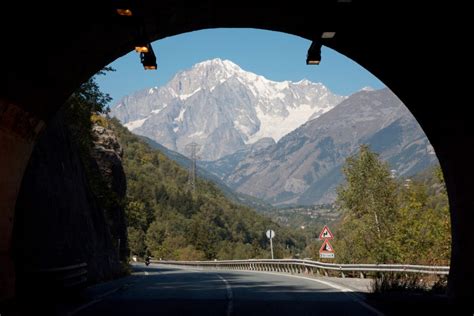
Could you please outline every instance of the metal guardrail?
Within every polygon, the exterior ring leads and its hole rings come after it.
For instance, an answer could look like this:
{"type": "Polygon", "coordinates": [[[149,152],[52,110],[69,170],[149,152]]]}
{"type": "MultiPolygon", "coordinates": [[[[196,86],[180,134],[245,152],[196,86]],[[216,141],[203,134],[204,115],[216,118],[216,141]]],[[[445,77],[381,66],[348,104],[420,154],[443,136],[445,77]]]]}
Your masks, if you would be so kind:
{"type": "Polygon", "coordinates": [[[360,277],[364,277],[364,273],[371,272],[397,272],[448,275],[450,266],[433,266],[415,265],[393,264],[341,264],[325,263],[317,261],[292,259],[278,259],[274,260],[268,259],[251,259],[247,260],[233,260],[211,261],[165,261],[151,260],[152,263],[198,267],[203,268],[211,268],[232,270],[267,271],[289,273],[321,274],[321,270],[327,276],[327,270],[340,272],[343,278],[345,276],[344,272],[358,272],[360,277]]]}
{"type": "Polygon", "coordinates": [[[41,275],[44,279],[48,280],[53,283],[58,287],[65,289],[69,289],[85,284],[87,281],[87,263],[81,263],[73,265],[54,268],[43,269],[35,270],[36,273],[41,275]]]}
{"type": "Polygon", "coordinates": [[[17,277],[17,292],[19,296],[49,299],[53,294],[54,297],[75,295],[87,285],[87,263],[79,263],[71,265],[47,268],[35,268],[29,267],[18,272],[17,277]]]}

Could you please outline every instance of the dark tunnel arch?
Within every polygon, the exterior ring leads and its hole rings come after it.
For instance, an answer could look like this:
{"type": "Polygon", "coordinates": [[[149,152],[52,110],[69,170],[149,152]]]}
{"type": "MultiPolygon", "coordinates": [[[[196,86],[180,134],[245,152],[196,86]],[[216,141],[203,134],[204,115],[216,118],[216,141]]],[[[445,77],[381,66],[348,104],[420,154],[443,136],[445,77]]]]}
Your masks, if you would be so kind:
{"type": "MultiPolygon", "coordinates": [[[[323,44],[353,59],[383,81],[406,105],[418,121],[436,151],[445,175],[451,209],[452,233],[452,259],[448,290],[453,298],[467,301],[472,297],[474,276],[472,272],[474,239],[470,233],[473,223],[474,199],[471,192],[474,169],[471,162],[474,152],[474,132],[466,107],[453,107],[466,101],[466,97],[450,95],[458,81],[446,83],[448,89],[440,91],[438,75],[453,76],[452,69],[435,67],[439,62],[440,36],[448,33],[439,22],[439,18],[448,15],[451,10],[442,5],[430,7],[431,15],[426,15],[425,9],[407,8],[397,4],[370,5],[348,1],[328,1],[319,2],[316,10],[310,10],[302,0],[284,5],[265,1],[258,5],[246,0],[238,5],[222,5],[216,1],[201,1],[189,6],[171,1],[157,3],[143,1],[145,7],[143,19],[152,41],[187,32],[209,28],[226,27],[245,27],[284,32],[311,40],[323,31],[336,30],[337,37],[323,44]],[[421,15],[425,19],[423,23],[418,23],[421,15]]],[[[36,137],[43,127],[76,87],[107,64],[131,51],[135,33],[134,24],[114,15],[110,2],[106,1],[78,14],[72,11],[69,4],[57,5],[51,8],[41,8],[45,15],[37,15],[34,7],[26,13],[19,6],[10,10],[11,15],[25,22],[22,29],[6,29],[4,39],[12,47],[27,49],[7,51],[7,57],[1,63],[4,73],[1,79],[0,102],[0,144],[4,151],[0,158],[1,196],[2,213],[0,218],[1,238],[0,258],[3,271],[10,275],[15,275],[9,260],[9,234],[16,197],[23,172],[36,137]],[[44,19],[53,19],[55,23],[45,24],[44,19]],[[32,60],[32,47],[36,49],[32,60]]],[[[462,66],[456,56],[462,48],[453,39],[453,53],[445,52],[443,56],[462,66]]],[[[3,298],[10,295],[11,279],[7,276],[0,291],[3,298]]]]}

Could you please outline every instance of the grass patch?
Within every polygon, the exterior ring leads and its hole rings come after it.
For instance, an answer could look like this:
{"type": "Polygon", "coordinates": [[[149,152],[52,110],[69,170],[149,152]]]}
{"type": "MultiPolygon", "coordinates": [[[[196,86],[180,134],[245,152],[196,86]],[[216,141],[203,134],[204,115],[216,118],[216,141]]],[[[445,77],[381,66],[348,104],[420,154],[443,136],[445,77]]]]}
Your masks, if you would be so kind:
{"type": "Polygon", "coordinates": [[[414,293],[424,293],[439,294],[441,295],[446,294],[447,288],[447,276],[443,275],[426,275],[416,274],[394,273],[380,273],[374,278],[374,282],[372,284],[372,293],[384,293],[406,291],[414,293]]]}

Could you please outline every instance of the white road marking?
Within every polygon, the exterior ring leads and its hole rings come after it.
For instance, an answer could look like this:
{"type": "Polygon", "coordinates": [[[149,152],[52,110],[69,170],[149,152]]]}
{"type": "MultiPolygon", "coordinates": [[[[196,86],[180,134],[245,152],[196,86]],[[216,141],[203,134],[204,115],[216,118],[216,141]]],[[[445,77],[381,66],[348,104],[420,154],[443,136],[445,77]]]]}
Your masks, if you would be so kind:
{"type": "Polygon", "coordinates": [[[228,316],[232,315],[233,309],[233,293],[230,285],[228,281],[220,275],[218,274],[216,275],[224,282],[226,287],[227,295],[228,302],[226,315],[228,316]]]}
{"type": "Polygon", "coordinates": [[[149,275],[148,271],[145,271],[144,275],[145,274],[147,277],[149,275]]]}

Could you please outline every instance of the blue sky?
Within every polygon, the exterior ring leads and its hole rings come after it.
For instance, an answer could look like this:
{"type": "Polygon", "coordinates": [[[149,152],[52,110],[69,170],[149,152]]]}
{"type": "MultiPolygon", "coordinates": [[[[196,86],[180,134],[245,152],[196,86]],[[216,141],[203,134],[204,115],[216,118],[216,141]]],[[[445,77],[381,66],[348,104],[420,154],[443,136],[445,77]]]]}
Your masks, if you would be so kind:
{"type": "Polygon", "coordinates": [[[99,76],[97,80],[102,91],[110,94],[113,98],[112,105],[122,97],[142,89],[164,85],[179,71],[187,69],[199,62],[215,58],[228,59],[236,63],[244,70],[253,72],[275,81],[281,81],[285,80],[298,81],[305,78],[314,82],[321,82],[334,92],[343,95],[348,95],[366,86],[370,86],[377,89],[385,86],[377,78],[355,62],[329,48],[323,47],[321,64],[317,66],[306,65],[306,54],[311,42],[305,39],[284,33],[252,29],[211,29],[187,33],[163,39],[151,44],[157,57],[158,70],[152,71],[145,71],[140,63],[138,53],[132,52],[114,61],[111,65],[117,71],[103,76],[99,76]]]}

